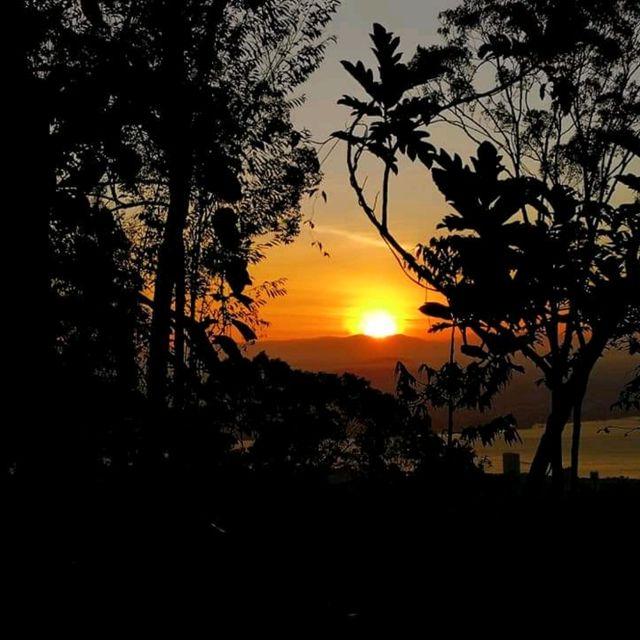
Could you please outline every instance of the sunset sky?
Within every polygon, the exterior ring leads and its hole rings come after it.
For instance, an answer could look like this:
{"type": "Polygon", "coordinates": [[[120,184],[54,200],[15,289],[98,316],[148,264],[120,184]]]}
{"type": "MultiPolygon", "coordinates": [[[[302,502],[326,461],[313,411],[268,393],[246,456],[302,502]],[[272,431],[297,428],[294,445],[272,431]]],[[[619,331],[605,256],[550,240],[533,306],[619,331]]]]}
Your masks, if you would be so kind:
{"type": "MultiPolygon", "coordinates": [[[[361,324],[365,313],[384,310],[396,317],[398,332],[418,337],[426,337],[427,319],[416,310],[425,300],[425,292],[408,280],[360,211],[347,181],[344,144],[340,143],[322,165],[325,177],[322,187],[328,198],[327,204],[319,197],[305,204],[305,217],[312,220],[315,228],[304,225],[301,235],[292,245],[268,250],[267,259],[253,271],[255,282],[286,277],[288,296],[270,302],[262,314],[272,324],[265,338],[282,339],[330,335],[337,336],[363,332],[361,324]],[[320,242],[331,258],[326,258],[313,242],[320,242]]],[[[329,29],[338,41],[328,50],[324,63],[303,89],[308,103],[294,114],[297,124],[311,130],[314,140],[326,140],[332,131],[343,129],[348,120],[349,110],[336,104],[341,95],[359,93],[358,86],[341,67],[340,59],[361,60],[372,65],[371,43],[369,37],[373,22],[379,22],[401,37],[401,48],[409,57],[418,44],[429,44],[437,41],[438,13],[457,4],[456,0],[435,0],[417,3],[413,0],[345,0],[329,29]]],[[[447,206],[432,184],[425,168],[401,163],[400,176],[391,185],[391,224],[395,234],[409,248],[433,236],[436,224],[447,206]]],[[[447,146],[468,156],[473,149],[458,138],[446,140],[447,146]]],[[[375,168],[372,164],[369,180],[371,198],[378,190],[375,168]]],[[[333,143],[324,146],[319,156],[324,159],[333,143]]]]}

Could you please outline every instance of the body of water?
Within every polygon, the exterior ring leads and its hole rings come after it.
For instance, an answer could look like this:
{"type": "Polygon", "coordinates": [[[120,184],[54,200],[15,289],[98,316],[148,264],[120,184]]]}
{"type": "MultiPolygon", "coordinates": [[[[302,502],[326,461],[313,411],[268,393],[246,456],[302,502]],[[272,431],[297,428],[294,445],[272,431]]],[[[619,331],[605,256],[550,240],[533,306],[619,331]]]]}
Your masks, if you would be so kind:
{"type": "MultiPolygon", "coordinates": [[[[640,430],[629,432],[636,427],[640,428],[640,418],[623,418],[615,420],[594,421],[583,423],[582,432],[579,470],[580,476],[585,477],[592,471],[598,471],[601,477],[617,477],[621,476],[640,479],[640,430]],[[608,432],[602,430],[606,428],[608,432]]],[[[515,452],[520,454],[522,472],[527,472],[535,453],[542,431],[542,425],[521,431],[522,444],[510,446],[501,441],[492,447],[477,446],[478,455],[487,457],[491,462],[488,472],[502,473],[502,452],[515,452]]],[[[565,467],[570,467],[571,429],[569,424],[563,435],[563,458],[565,467]]]]}

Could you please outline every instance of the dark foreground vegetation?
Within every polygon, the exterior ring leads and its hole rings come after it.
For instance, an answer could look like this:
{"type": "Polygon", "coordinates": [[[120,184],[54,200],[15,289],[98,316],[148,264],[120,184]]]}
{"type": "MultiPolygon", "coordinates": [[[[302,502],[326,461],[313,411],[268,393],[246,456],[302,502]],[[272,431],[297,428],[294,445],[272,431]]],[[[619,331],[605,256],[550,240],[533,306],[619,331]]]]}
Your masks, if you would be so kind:
{"type": "MultiPolygon", "coordinates": [[[[543,615],[562,614],[568,583],[579,589],[581,605],[594,606],[593,619],[618,611],[623,619],[635,593],[625,577],[637,572],[637,509],[640,499],[639,482],[616,480],[604,482],[596,492],[586,484],[577,498],[554,505],[526,502],[521,495],[521,486],[510,478],[474,474],[410,479],[397,476],[332,485],[318,476],[250,472],[242,468],[219,469],[208,485],[178,462],[135,470],[105,471],[54,505],[56,528],[37,526],[8,537],[13,564],[12,595],[19,594],[33,611],[53,611],[50,622],[72,628],[88,617],[94,625],[154,628],[177,624],[182,631],[194,625],[206,632],[253,628],[340,631],[368,629],[370,624],[390,622],[398,633],[409,626],[428,627],[446,618],[452,630],[473,630],[479,617],[497,625],[530,610],[543,594],[548,599],[543,615]],[[561,545],[550,539],[550,532],[561,532],[561,545]]],[[[29,518],[21,504],[16,514],[29,518]]]]}

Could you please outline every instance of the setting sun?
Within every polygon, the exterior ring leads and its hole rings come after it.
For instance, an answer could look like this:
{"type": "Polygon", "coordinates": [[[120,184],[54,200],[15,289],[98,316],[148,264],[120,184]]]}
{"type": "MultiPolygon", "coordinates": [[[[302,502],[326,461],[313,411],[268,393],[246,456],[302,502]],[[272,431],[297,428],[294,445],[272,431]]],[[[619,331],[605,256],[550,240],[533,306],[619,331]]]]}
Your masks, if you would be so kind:
{"type": "Polygon", "coordinates": [[[378,338],[383,338],[397,333],[397,323],[394,317],[389,313],[385,311],[374,311],[365,313],[362,317],[360,325],[362,332],[368,336],[378,338]]]}

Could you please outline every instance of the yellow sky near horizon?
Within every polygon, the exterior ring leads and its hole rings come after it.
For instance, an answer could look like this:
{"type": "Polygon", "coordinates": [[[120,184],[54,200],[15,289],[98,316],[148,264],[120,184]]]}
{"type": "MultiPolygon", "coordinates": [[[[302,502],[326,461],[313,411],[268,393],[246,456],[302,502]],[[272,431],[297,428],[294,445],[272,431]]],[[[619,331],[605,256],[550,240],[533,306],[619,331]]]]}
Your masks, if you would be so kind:
{"type": "Polygon", "coordinates": [[[294,244],[269,250],[268,259],[253,271],[255,281],[286,277],[287,296],[269,301],[263,313],[264,318],[270,321],[271,325],[265,337],[272,339],[349,335],[361,332],[358,324],[365,312],[372,311],[387,311],[395,317],[400,333],[422,337],[426,335],[426,318],[416,310],[424,301],[425,293],[404,276],[384,245],[373,245],[373,236],[363,235],[371,244],[334,232],[325,232],[321,225],[317,231],[311,232],[306,228],[294,244]],[[327,259],[312,243],[319,237],[323,238],[323,247],[331,254],[327,259]]]}

